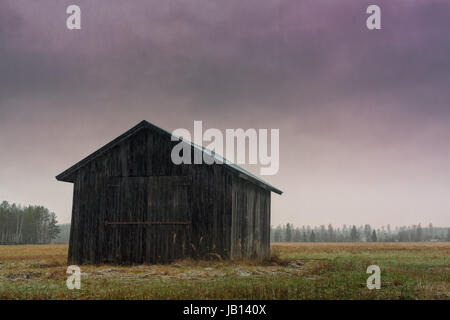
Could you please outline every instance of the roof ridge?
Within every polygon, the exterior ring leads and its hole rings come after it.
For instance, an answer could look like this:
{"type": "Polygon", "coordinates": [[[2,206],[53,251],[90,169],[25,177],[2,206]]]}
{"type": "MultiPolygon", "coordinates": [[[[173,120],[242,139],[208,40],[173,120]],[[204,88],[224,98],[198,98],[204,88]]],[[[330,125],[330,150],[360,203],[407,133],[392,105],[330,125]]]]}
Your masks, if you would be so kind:
{"type": "MultiPolygon", "coordinates": [[[[244,169],[217,153],[203,146],[198,145],[181,137],[175,135],[168,131],[153,124],[146,120],[142,120],[136,125],[98,149],[81,160],[58,175],[56,176],[56,180],[63,181],[64,177],[82,167],[125,139],[131,136],[144,127],[150,127],[170,136],[190,144],[194,148],[198,149],[202,152],[208,151],[211,155],[211,156],[220,161],[227,167],[232,169],[251,178],[250,181],[254,180],[268,187],[272,191],[278,194],[282,194],[283,192],[260,178],[244,169]]],[[[240,174],[239,176],[243,178],[240,174]]]]}

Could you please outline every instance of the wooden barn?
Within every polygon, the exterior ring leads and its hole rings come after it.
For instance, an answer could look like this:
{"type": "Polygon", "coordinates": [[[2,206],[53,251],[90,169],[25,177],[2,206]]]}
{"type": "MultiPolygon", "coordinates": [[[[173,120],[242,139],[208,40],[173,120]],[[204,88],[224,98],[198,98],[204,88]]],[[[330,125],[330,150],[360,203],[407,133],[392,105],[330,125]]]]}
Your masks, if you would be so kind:
{"type": "MultiPolygon", "coordinates": [[[[239,258],[264,259],[270,255],[270,220],[271,192],[282,194],[279,190],[234,164],[227,162],[220,164],[172,164],[171,149],[182,140],[172,141],[172,134],[146,121],[142,122],[57,176],[56,180],[74,183],[73,207],[68,260],[69,264],[91,264],[107,263],[124,264],[167,263],[179,258],[239,258]]],[[[206,152],[203,148],[186,141],[193,152],[206,152]]]]}

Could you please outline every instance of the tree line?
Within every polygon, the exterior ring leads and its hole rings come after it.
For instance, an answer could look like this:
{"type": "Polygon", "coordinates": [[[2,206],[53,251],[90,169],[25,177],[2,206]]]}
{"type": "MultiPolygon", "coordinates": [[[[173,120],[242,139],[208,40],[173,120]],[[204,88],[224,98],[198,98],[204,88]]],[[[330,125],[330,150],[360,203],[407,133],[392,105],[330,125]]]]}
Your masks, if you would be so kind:
{"type": "Polygon", "coordinates": [[[327,227],[324,225],[313,227],[309,226],[295,227],[288,222],[286,225],[279,225],[275,228],[271,227],[271,241],[274,242],[411,242],[434,241],[450,241],[450,228],[443,228],[435,227],[430,223],[427,227],[422,227],[421,224],[408,226],[397,227],[393,228],[389,225],[378,228],[373,228],[368,224],[363,226],[349,225],[344,225],[341,227],[333,227],[330,223],[327,227]]]}
{"type": "MultiPolygon", "coordinates": [[[[312,227],[310,226],[294,227],[293,224],[288,224],[271,227],[270,236],[272,242],[410,242],[433,241],[450,241],[450,228],[434,227],[431,223],[423,228],[421,224],[391,228],[389,224],[380,228],[373,228],[368,224],[363,226],[347,225],[340,227],[334,227],[330,224],[312,227]]],[[[53,242],[65,243],[69,241],[70,224],[58,225],[55,213],[42,206],[21,206],[3,201],[0,205],[0,244],[43,244],[53,242]]]]}
{"type": "Polygon", "coordinates": [[[4,200],[0,205],[0,244],[42,244],[49,243],[57,237],[60,231],[57,221],[55,213],[51,212],[46,208],[42,206],[27,206],[23,207],[15,204],[11,204],[4,200]]]}

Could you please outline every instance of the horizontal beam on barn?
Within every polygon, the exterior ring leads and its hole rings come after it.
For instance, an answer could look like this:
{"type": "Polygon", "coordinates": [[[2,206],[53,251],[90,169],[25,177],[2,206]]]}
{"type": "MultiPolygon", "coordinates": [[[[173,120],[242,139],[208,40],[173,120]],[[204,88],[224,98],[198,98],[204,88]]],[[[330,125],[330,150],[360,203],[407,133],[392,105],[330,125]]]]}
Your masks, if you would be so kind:
{"type": "Polygon", "coordinates": [[[154,221],[156,222],[148,221],[144,221],[138,222],[140,221],[134,222],[115,222],[105,221],[105,225],[107,226],[108,225],[190,225],[191,223],[190,221],[182,222],[168,222],[154,221]]]}

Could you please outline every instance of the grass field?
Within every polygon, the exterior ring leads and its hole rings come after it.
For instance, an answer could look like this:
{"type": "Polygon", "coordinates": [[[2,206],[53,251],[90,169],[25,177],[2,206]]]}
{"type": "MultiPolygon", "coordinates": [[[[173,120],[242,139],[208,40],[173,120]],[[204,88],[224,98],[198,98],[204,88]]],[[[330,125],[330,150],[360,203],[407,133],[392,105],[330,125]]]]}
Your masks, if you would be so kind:
{"type": "Polygon", "coordinates": [[[124,267],[120,266],[81,266],[81,290],[68,290],[66,286],[66,266],[67,245],[55,245],[0,246],[0,299],[445,299],[450,300],[450,243],[296,243],[272,244],[272,260],[260,265],[247,261],[179,261],[170,265],[159,265],[124,267]],[[366,268],[373,263],[381,267],[381,290],[369,290],[366,286],[367,275],[366,268]]]}

